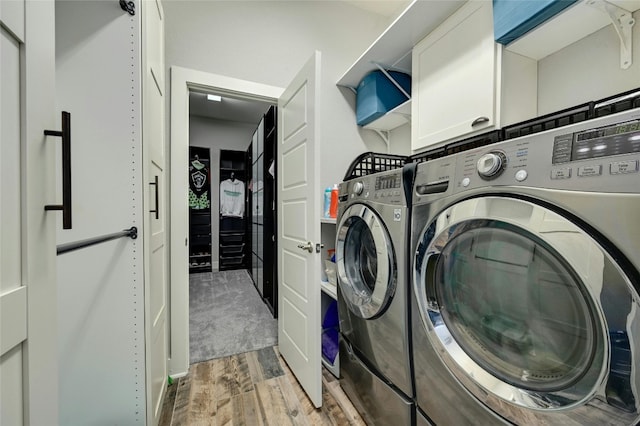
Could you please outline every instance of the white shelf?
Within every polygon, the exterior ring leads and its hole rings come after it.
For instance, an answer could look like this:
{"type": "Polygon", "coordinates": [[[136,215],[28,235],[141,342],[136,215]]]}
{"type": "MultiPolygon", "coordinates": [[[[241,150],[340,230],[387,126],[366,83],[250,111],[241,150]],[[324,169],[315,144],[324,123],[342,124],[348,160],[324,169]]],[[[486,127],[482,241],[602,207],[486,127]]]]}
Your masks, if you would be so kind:
{"type": "Polygon", "coordinates": [[[324,281],[320,280],[321,286],[321,290],[326,294],[331,297],[335,300],[337,300],[337,286],[328,282],[329,281],[324,281]]]}
{"type": "Polygon", "coordinates": [[[329,218],[321,217],[320,221],[322,222],[320,223],[331,224],[336,224],[336,218],[329,218]]]}
{"type": "MultiPolygon", "coordinates": [[[[540,60],[589,35],[612,23],[608,15],[594,7],[587,5],[587,1],[583,0],[570,7],[546,22],[508,45],[505,49],[536,60],[540,60]]],[[[607,0],[611,3],[631,12],[640,9],[640,0],[607,0]]]]}
{"type": "Polygon", "coordinates": [[[339,372],[339,355],[337,355],[335,360],[335,364],[332,364],[322,356],[321,355],[322,360],[322,364],[337,378],[339,378],[340,377],[339,372]]]}
{"type": "Polygon", "coordinates": [[[364,76],[377,68],[375,64],[380,64],[386,68],[400,71],[411,74],[411,51],[414,45],[433,30],[456,10],[466,2],[462,0],[433,1],[414,0],[405,10],[373,43],[338,81],[337,85],[355,89],[364,76]]]}
{"type": "Polygon", "coordinates": [[[411,122],[411,100],[407,100],[407,101],[388,112],[383,116],[364,126],[361,126],[365,129],[368,129],[382,131],[389,131],[403,125],[411,122]]]}

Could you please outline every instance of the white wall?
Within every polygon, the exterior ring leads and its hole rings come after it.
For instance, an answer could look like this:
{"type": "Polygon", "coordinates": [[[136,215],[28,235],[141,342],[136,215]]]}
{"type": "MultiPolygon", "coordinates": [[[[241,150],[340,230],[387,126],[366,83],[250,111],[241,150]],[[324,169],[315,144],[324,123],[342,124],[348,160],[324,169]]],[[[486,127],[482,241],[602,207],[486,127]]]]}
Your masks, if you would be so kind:
{"type": "Polygon", "coordinates": [[[71,112],[71,137],[73,229],[64,231],[58,218],[57,244],[65,243],[117,232],[135,225],[140,232],[137,240],[123,238],[58,256],[58,301],[59,325],[59,375],[60,419],[50,419],[52,424],[145,424],[145,348],[142,237],[142,156],[140,122],[139,14],[132,18],[113,1],[56,1],[56,108],[71,112]]]}
{"type": "MultiPolygon", "coordinates": [[[[219,174],[220,150],[231,150],[246,151],[251,141],[253,134],[257,128],[258,124],[224,121],[198,116],[190,116],[189,123],[190,128],[189,145],[210,148],[211,191],[212,231],[212,258],[214,266],[217,265],[219,252],[218,245],[219,222],[217,213],[219,209],[219,174]]],[[[265,105],[265,112],[269,108],[265,105]]]]}
{"type": "MultiPolygon", "coordinates": [[[[620,43],[614,28],[610,25],[571,45],[539,61],[538,66],[538,114],[543,115],[586,102],[603,98],[640,87],[640,29],[637,23],[633,29],[633,65],[626,70],[620,69],[620,43]]],[[[640,22],[640,10],[633,13],[636,22],[640,22]]]]}
{"type": "Polygon", "coordinates": [[[365,151],[386,151],[376,134],[366,131],[360,132],[355,124],[354,95],[347,90],[338,89],[335,83],[387,26],[390,20],[342,2],[330,1],[236,1],[214,2],[170,1],[165,3],[166,27],[166,64],[184,67],[280,87],[285,87],[315,50],[322,51],[322,125],[321,188],[342,180],[347,167],[356,156],[365,151]]]}

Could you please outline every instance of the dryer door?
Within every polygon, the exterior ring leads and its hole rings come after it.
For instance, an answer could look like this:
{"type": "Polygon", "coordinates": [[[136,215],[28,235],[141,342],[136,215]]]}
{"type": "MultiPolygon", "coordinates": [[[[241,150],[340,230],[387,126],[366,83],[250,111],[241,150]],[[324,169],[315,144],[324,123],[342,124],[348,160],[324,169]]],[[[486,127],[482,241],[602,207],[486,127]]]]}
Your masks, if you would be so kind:
{"type": "Polygon", "coordinates": [[[336,263],[341,293],[350,311],[359,317],[366,319],[372,319],[382,314],[387,307],[395,291],[396,283],[395,258],[390,238],[384,225],[376,213],[366,205],[354,204],[346,210],[342,216],[337,230],[336,245],[336,263]]]}
{"type": "MultiPolygon", "coordinates": [[[[584,231],[564,217],[544,207],[517,198],[485,197],[462,201],[441,213],[424,230],[416,254],[413,284],[423,323],[430,340],[451,372],[477,397],[503,416],[518,421],[547,413],[558,421],[565,416],[575,421],[580,418],[572,407],[578,407],[595,397],[605,399],[609,406],[592,420],[603,421],[615,411],[623,422],[636,417],[638,376],[631,367],[637,362],[629,341],[633,342],[632,333],[640,331],[638,296],[627,276],[605,249],[584,231]]],[[[588,407],[589,415],[599,410],[588,407]]]]}

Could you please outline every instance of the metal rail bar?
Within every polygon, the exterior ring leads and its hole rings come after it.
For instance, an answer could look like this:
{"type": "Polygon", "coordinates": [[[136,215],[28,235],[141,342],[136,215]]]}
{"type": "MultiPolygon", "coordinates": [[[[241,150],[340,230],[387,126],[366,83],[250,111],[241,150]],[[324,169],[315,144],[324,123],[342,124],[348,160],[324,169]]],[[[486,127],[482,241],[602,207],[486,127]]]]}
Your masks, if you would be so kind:
{"type": "Polygon", "coordinates": [[[130,227],[132,228],[123,231],[101,236],[70,243],[62,244],[57,246],[57,255],[59,255],[84,248],[112,240],[124,237],[130,237],[132,240],[137,238],[137,227],[130,227]]]}

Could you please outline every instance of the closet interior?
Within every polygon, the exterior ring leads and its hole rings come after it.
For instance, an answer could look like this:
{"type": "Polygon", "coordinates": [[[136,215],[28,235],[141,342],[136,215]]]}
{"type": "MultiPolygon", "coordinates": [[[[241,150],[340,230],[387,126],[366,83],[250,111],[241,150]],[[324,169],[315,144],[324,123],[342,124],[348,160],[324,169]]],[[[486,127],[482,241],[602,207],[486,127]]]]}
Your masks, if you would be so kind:
{"type": "Polygon", "coordinates": [[[276,192],[277,107],[259,102],[251,102],[225,98],[220,102],[207,102],[207,94],[191,92],[190,100],[189,212],[190,218],[189,271],[193,273],[247,269],[256,289],[273,315],[277,317],[276,192]],[[199,169],[193,164],[197,160],[206,167],[199,169]],[[252,117],[244,114],[253,107],[252,117]]]}
{"type": "Polygon", "coordinates": [[[247,202],[246,193],[247,172],[246,167],[247,159],[245,151],[221,150],[219,172],[220,190],[219,195],[220,205],[219,228],[219,270],[246,269],[248,264],[247,247],[247,235],[246,206],[247,202]]]}

